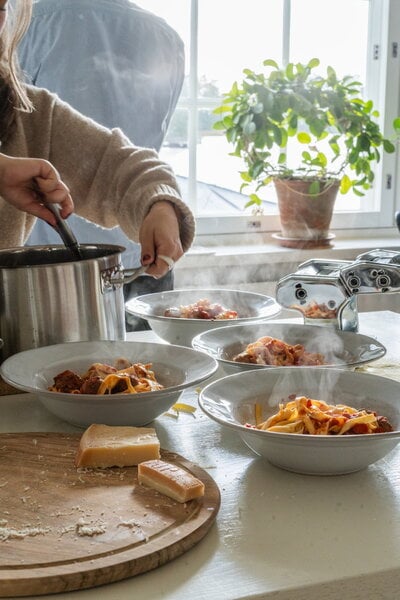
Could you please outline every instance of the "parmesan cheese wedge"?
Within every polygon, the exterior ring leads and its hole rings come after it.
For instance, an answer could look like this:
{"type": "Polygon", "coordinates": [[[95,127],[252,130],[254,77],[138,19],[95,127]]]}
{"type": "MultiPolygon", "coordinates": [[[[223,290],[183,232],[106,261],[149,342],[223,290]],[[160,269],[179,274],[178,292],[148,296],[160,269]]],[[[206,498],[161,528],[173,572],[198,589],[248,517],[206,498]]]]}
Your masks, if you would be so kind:
{"type": "Polygon", "coordinates": [[[142,462],[138,466],[138,480],[140,484],[144,484],[181,503],[204,496],[205,487],[204,484],[185,469],[161,460],[151,460],[142,462]]]}
{"type": "Polygon", "coordinates": [[[151,428],[123,426],[110,426],[98,424],[93,424],[82,435],[74,464],[78,467],[104,468],[113,466],[124,467],[136,465],[143,461],[160,458],[160,444],[155,429],[151,428]]]}

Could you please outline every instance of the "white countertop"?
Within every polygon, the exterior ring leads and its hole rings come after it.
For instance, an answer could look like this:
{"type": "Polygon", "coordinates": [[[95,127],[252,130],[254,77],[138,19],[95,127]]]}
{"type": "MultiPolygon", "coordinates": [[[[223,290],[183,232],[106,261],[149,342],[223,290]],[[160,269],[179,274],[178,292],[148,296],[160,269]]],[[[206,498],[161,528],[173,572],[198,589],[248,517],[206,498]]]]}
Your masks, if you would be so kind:
{"type": "MultiPolygon", "coordinates": [[[[131,600],[135,598],[142,600],[232,600],[246,599],[311,600],[394,600],[400,596],[400,446],[384,459],[363,471],[349,475],[330,477],[303,476],[278,469],[256,457],[231,430],[221,429],[198,409],[194,416],[182,413],[177,420],[162,416],[154,422],[162,447],[177,452],[205,469],[215,480],[221,490],[221,507],[217,519],[210,532],[193,548],[175,560],[150,572],[119,582],[88,590],[37,597],[73,600],[131,600]]],[[[49,414],[30,393],[0,397],[0,432],[29,431],[79,431],[49,414]]],[[[360,332],[376,337],[389,348],[386,361],[398,361],[400,356],[400,313],[360,313],[360,332]]],[[[128,339],[155,339],[152,331],[129,334],[128,339]]],[[[184,395],[183,401],[196,405],[197,395],[193,390],[184,395]]]]}

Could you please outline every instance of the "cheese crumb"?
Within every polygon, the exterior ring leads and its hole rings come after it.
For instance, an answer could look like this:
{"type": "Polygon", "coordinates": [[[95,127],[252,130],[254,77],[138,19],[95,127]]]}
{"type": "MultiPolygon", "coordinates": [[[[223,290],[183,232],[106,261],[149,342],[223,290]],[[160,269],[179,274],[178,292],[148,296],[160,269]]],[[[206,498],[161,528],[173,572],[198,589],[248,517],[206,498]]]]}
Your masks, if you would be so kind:
{"type": "Polygon", "coordinates": [[[82,537],[83,536],[87,536],[92,537],[96,535],[100,535],[106,532],[106,525],[103,523],[98,523],[94,524],[86,522],[82,519],[77,523],[76,530],[77,534],[82,537]]]}
{"type": "Polygon", "coordinates": [[[0,527],[0,541],[5,541],[9,539],[22,539],[26,537],[33,537],[39,535],[44,535],[50,531],[50,528],[37,527],[33,526],[27,526],[20,529],[11,528],[7,527],[0,527]]]}

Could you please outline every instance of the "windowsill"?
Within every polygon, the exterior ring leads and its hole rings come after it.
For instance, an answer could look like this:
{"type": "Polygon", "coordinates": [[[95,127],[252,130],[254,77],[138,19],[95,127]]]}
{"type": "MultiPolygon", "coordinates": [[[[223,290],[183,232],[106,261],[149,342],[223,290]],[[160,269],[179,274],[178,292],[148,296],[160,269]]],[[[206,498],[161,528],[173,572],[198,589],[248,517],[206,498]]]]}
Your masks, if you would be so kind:
{"type": "Polygon", "coordinates": [[[248,264],[256,265],[276,263],[283,264],[303,262],[312,258],[332,258],[346,260],[352,260],[359,254],[377,248],[383,248],[400,251],[400,234],[396,228],[378,230],[359,230],[358,232],[336,231],[330,247],[307,249],[293,249],[280,246],[279,241],[273,238],[271,233],[257,233],[231,236],[227,235],[213,236],[210,240],[205,236],[196,239],[195,244],[176,266],[176,270],[189,269],[203,267],[223,267],[248,264]]]}

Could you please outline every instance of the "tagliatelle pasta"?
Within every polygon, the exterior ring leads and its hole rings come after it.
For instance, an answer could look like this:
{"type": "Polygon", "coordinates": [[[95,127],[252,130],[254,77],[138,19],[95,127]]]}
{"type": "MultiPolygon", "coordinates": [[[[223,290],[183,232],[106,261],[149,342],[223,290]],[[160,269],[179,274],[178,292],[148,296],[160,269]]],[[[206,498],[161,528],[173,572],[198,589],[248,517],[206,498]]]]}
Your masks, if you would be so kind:
{"type": "Polygon", "coordinates": [[[234,362],[238,362],[276,366],[315,366],[325,364],[324,356],[320,353],[310,352],[306,351],[303,345],[299,344],[291,345],[279,339],[268,336],[263,336],[253,343],[248,344],[245,350],[232,358],[234,362]]]}
{"type": "Polygon", "coordinates": [[[169,308],[164,311],[164,316],[168,317],[197,319],[220,320],[229,320],[238,318],[238,313],[232,309],[228,309],[217,303],[212,303],[207,299],[202,299],[192,304],[169,308]]]}
{"type": "Polygon", "coordinates": [[[54,384],[48,388],[51,391],[75,394],[131,394],[151,391],[163,389],[164,386],[157,381],[154,373],[150,368],[152,364],[132,363],[125,359],[118,359],[114,366],[102,363],[93,363],[84,375],[80,375],[70,370],[63,371],[54,377],[54,384]]]}
{"type": "Polygon", "coordinates": [[[259,422],[260,406],[255,406],[256,425],[245,424],[249,427],[272,432],[315,435],[337,435],[381,433],[394,430],[386,417],[379,416],[373,411],[365,409],[357,409],[343,404],[331,405],[321,400],[310,399],[304,396],[300,396],[279,405],[279,411],[263,422],[259,422]]]}

